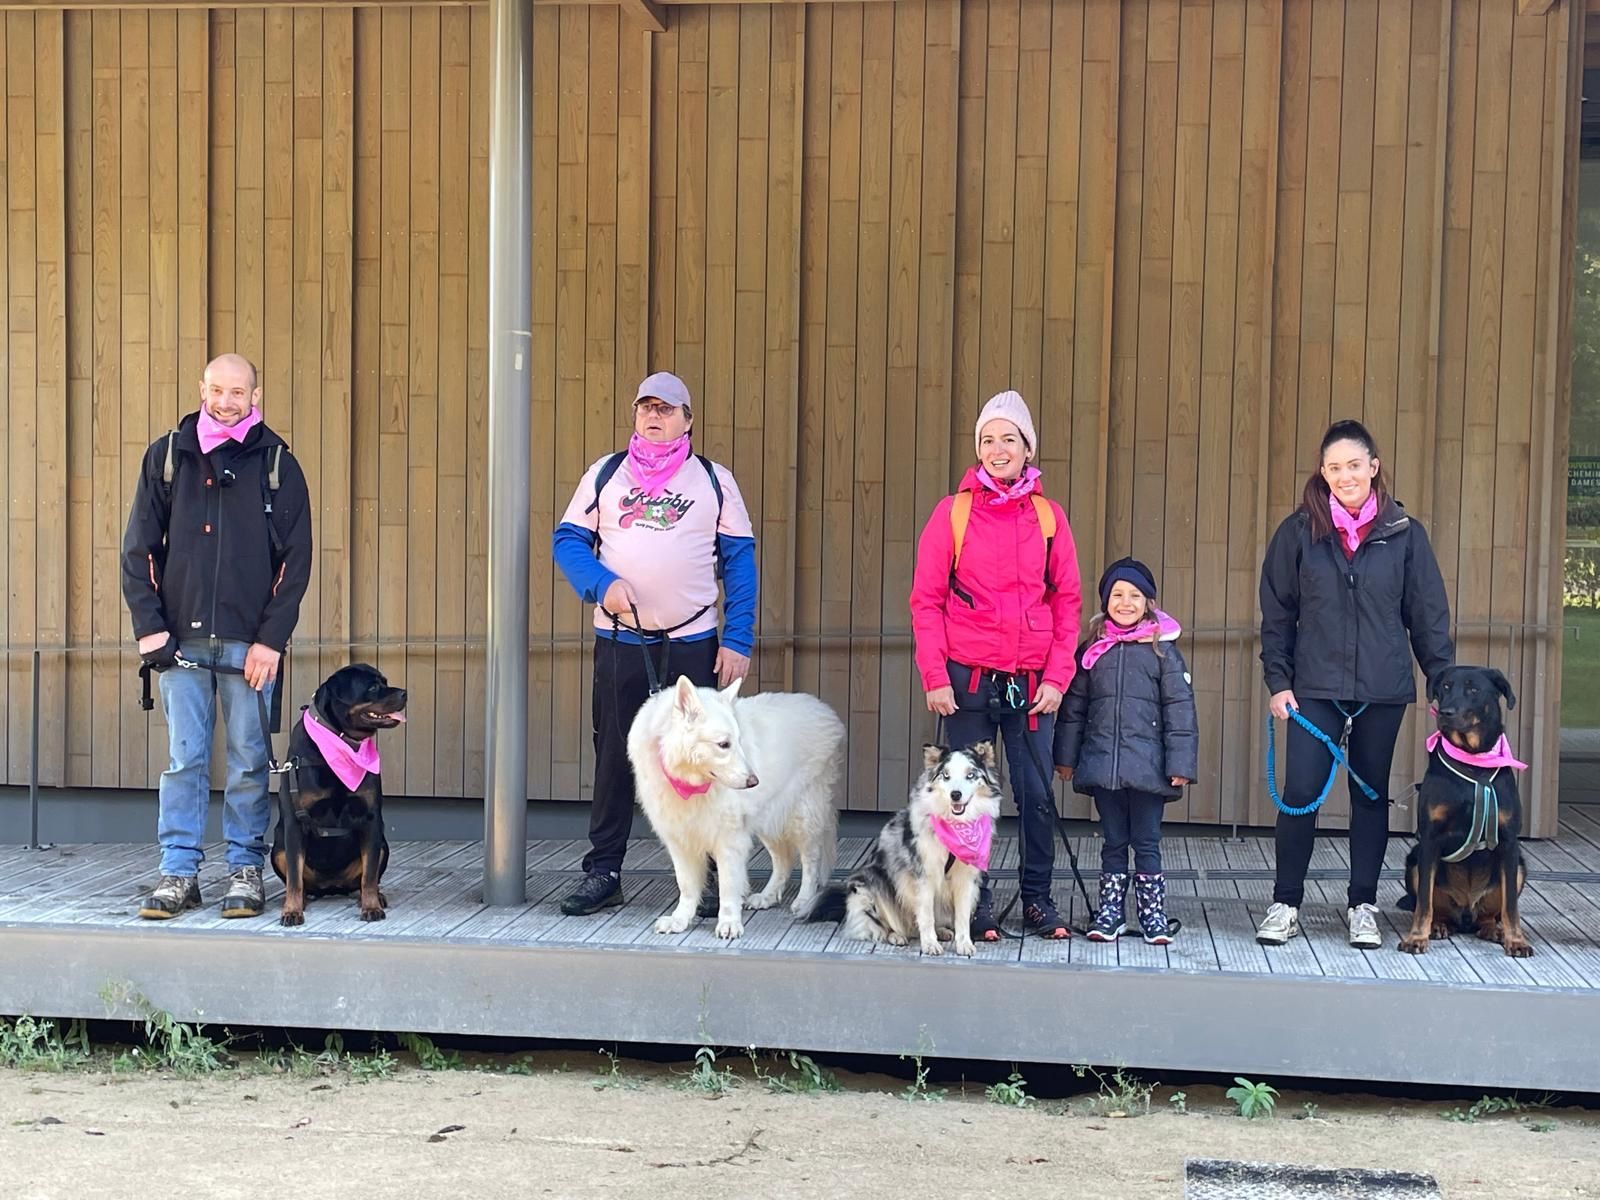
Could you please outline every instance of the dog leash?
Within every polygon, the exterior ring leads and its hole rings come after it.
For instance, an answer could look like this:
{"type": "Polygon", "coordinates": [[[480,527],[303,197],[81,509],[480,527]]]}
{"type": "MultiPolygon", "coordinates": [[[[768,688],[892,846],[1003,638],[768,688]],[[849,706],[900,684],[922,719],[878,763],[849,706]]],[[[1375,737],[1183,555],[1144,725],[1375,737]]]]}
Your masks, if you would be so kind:
{"type": "Polygon", "coordinates": [[[1309,804],[1298,808],[1288,805],[1281,797],[1276,779],[1274,721],[1270,711],[1267,717],[1266,780],[1270,796],[1279,811],[1288,816],[1302,816],[1317,812],[1331,793],[1340,766],[1344,767],[1352,780],[1371,801],[1378,802],[1379,794],[1353,770],[1342,747],[1347,744],[1355,719],[1367,708],[1364,702],[1353,712],[1348,712],[1335,700],[1335,706],[1344,718],[1343,730],[1337,743],[1295,708],[1288,709],[1290,718],[1324,745],[1333,757],[1327,780],[1318,796],[1309,804]]]}
{"type": "MultiPolygon", "coordinates": [[[[264,743],[267,747],[269,776],[278,778],[280,790],[286,786],[292,801],[297,806],[299,792],[298,775],[298,762],[292,758],[280,763],[274,754],[271,728],[272,722],[263,690],[252,688],[254,695],[264,743]]],[[[242,668],[216,662],[202,663],[185,658],[180,652],[174,651],[172,669],[208,671],[212,676],[214,692],[216,674],[245,675],[242,668]]],[[[139,667],[142,684],[141,708],[147,712],[154,709],[149,677],[154,668],[147,663],[139,667]]],[[[280,689],[274,688],[275,706],[281,694],[280,689]]]]}

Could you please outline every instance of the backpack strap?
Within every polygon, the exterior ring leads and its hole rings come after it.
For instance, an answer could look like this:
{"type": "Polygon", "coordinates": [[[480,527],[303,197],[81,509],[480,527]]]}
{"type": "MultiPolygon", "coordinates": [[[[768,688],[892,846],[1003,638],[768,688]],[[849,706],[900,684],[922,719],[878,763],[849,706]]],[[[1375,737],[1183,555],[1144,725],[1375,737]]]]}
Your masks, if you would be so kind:
{"type": "Polygon", "coordinates": [[[284,554],[284,544],[275,524],[273,497],[279,488],[281,460],[284,447],[281,442],[272,448],[268,470],[262,475],[262,499],[264,515],[275,559],[281,562],[284,554]]]}
{"type": "MultiPolygon", "coordinates": [[[[723,489],[717,476],[714,465],[706,456],[695,454],[697,458],[706,472],[717,501],[717,519],[716,530],[720,530],[720,525],[724,501],[723,489]]],[[[723,577],[723,563],[720,548],[720,534],[714,531],[713,545],[715,578],[720,581],[723,577]]]]}
{"type": "Polygon", "coordinates": [[[620,467],[626,458],[626,451],[620,451],[614,453],[603,462],[596,476],[594,497],[585,509],[585,514],[593,512],[598,508],[601,493],[620,467]]]}
{"type": "Polygon", "coordinates": [[[174,451],[175,441],[179,431],[174,428],[166,434],[166,444],[162,480],[164,496],[170,505],[172,486],[175,470],[175,460],[174,451]]]}
{"type": "MultiPolygon", "coordinates": [[[[952,578],[960,560],[964,540],[971,515],[973,500],[973,492],[963,490],[954,496],[950,513],[953,547],[952,578]]],[[[1049,566],[1057,524],[1054,510],[1049,501],[1041,494],[1034,492],[1030,496],[1045,543],[1045,580],[1047,589],[1051,586],[1049,580],[1049,566]]]]}
{"type": "Polygon", "coordinates": [[[1035,492],[1030,495],[1039,523],[1040,529],[1045,541],[1045,564],[1044,568],[1045,584],[1046,590],[1054,590],[1049,577],[1049,569],[1056,527],[1055,513],[1049,501],[1041,494],[1035,492]]]}
{"type": "Polygon", "coordinates": [[[953,551],[952,574],[959,564],[964,540],[972,509],[973,495],[970,491],[961,491],[955,495],[950,512],[950,519],[954,551],[953,551]]]}

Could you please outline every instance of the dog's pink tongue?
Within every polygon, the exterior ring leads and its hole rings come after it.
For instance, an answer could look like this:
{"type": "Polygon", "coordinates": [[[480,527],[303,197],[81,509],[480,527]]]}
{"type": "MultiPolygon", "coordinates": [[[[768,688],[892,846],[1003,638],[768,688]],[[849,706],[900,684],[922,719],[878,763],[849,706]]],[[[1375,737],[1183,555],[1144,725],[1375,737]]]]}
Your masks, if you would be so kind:
{"type": "Polygon", "coordinates": [[[393,719],[399,723],[406,723],[406,718],[403,712],[394,712],[389,714],[393,719]]]}

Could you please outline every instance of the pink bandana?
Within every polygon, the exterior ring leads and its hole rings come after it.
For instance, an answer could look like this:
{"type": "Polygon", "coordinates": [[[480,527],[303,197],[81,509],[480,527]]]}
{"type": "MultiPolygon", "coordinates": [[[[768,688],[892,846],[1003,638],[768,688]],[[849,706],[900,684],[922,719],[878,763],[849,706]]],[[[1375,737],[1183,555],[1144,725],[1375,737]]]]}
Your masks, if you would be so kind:
{"type": "Polygon", "coordinates": [[[969,821],[948,822],[936,816],[930,818],[933,831],[940,842],[955,858],[982,872],[988,870],[994,825],[993,818],[985,815],[969,821]]]}
{"type": "Polygon", "coordinates": [[[262,422],[262,415],[258,407],[253,407],[248,415],[232,426],[221,425],[202,405],[198,416],[197,433],[202,453],[209,454],[227,439],[241,444],[250,430],[262,422]]]}
{"type": "Polygon", "coordinates": [[[1027,465],[1017,480],[1007,483],[994,479],[981,464],[976,469],[976,475],[981,484],[994,495],[988,502],[996,506],[1012,500],[1017,500],[1036,490],[1042,472],[1036,467],[1027,465]]]}
{"type": "Polygon", "coordinates": [[[1132,627],[1123,627],[1108,619],[1101,636],[1083,650],[1082,661],[1084,669],[1090,669],[1100,657],[1116,644],[1143,641],[1170,641],[1176,639],[1181,632],[1181,627],[1175,619],[1158,608],[1154,621],[1147,619],[1132,627]]]}
{"type": "Polygon", "coordinates": [[[693,784],[675,777],[668,769],[664,758],[658,748],[658,764],[668,783],[681,799],[688,799],[694,796],[706,793],[711,785],[711,779],[699,784],[693,784]]]}
{"type": "Polygon", "coordinates": [[[1435,729],[1426,740],[1426,749],[1431,752],[1440,747],[1448,757],[1467,765],[1485,768],[1510,767],[1521,770],[1527,769],[1527,765],[1513,757],[1507,737],[1503,732],[1491,751],[1476,753],[1467,752],[1456,746],[1439,731],[1435,729]]]}
{"type": "Polygon", "coordinates": [[[1330,511],[1334,527],[1340,532],[1349,553],[1353,555],[1360,545],[1360,529],[1374,520],[1377,514],[1377,495],[1375,491],[1369,493],[1359,512],[1353,517],[1348,511],[1331,493],[1329,497],[1330,511]]]}
{"type": "Polygon", "coordinates": [[[636,433],[631,436],[627,452],[630,469],[636,483],[648,494],[652,494],[665,485],[689,457],[691,450],[690,438],[687,433],[669,443],[654,443],[636,433]]]}
{"type": "MultiPolygon", "coordinates": [[[[368,773],[376,774],[380,771],[378,747],[374,736],[369,736],[353,747],[339,734],[316,719],[309,707],[302,715],[305,730],[322,754],[328,766],[347,789],[353,791],[359,787],[368,773]]],[[[395,717],[403,721],[403,715],[396,712],[395,717]]]]}

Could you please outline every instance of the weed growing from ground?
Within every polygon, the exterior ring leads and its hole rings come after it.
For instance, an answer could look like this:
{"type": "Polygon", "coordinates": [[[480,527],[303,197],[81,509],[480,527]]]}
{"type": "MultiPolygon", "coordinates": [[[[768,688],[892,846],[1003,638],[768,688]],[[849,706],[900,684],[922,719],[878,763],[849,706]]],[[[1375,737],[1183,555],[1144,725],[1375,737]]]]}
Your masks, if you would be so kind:
{"type": "Polygon", "coordinates": [[[1235,1077],[1236,1086],[1227,1090],[1225,1095],[1237,1104],[1239,1115],[1247,1119],[1274,1116],[1277,1090],[1264,1082],[1254,1083],[1243,1077],[1235,1077]]]}

